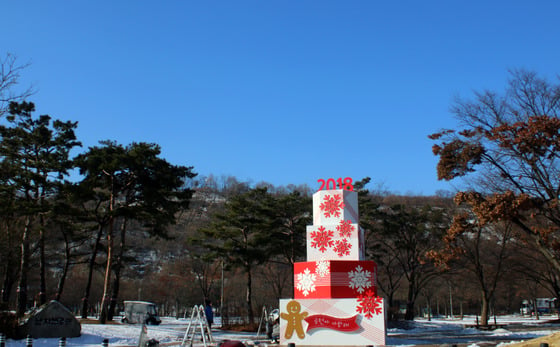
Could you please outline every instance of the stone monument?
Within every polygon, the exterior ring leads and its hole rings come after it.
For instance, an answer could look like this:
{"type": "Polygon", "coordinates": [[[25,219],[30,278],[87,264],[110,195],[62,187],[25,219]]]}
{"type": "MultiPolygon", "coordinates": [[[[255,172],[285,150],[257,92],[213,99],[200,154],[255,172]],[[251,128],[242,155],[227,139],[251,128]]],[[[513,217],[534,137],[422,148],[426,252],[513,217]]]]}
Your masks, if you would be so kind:
{"type": "Polygon", "coordinates": [[[30,335],[34,338],[57,338],[64,337],[68,338],[73,337],[79,337],[81,334],[81,326],[79,322],[73,314],[66,307],[56,300],[53,300],[48,303],[40,307],[35,311],[31,313],[24,325],[28,335],[30,335]]]}

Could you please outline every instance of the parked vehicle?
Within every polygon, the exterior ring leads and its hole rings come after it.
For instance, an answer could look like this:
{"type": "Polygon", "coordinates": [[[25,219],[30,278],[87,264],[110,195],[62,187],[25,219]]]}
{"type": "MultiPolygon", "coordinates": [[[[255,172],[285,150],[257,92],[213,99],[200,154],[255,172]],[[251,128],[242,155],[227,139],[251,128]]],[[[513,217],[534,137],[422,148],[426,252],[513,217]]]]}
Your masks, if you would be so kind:
{"type": "Polygon", "coordinates": [[[521,305],[520,312],[523,315],[530,315],[534,314],[536,308],[539,314],[549,314],[556,313],[558,310],[556,306],[557,302],[557,298],[537,298],[536,301],[532,300],[523,300],[521,305]]]}
{"type": "Polygon", "coordinates": [[[122,319],[123,323],[137,324],[158,325],[162,322],[159,316],[157,311],[157,307],[155,303],[143,301],[124,301],[124,315],[122,319]]]}

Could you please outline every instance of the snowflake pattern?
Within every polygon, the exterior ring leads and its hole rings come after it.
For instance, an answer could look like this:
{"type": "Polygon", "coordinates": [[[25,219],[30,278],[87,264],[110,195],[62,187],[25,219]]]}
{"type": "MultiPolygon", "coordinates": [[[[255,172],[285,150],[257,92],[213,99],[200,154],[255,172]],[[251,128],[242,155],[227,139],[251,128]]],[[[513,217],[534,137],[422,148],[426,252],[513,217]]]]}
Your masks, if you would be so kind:
{"type": "Polygon", "coordinates": [[[372,318],[373,314],[378,315],[382,313],[382,301],[381,297],[376,296],[370,289],[365,294],[358,296],[357,301],[358,301],[357,312],[363,313],[365,318],[372,318]]]}
{"type": "Polygon", "coordinates": [[[304,296],[308,296],[310,292],[314,292],[316,287],[315,288],[315,283],[316,277],[315,273],[311,273],[309,269],[307,268],[306,268],[303,273],[301,273],[297,274],[297,289],[302,292],[304,296]]]}
{"type": "Polygon", "coordinates": [[[350,250],[352,245],[345,239],[340,239],[342,240],[337,240],[333,249],[338,255],[340,257],[342,257],[350,254],[350,250]]]}
{"type": "Polygon", "coordinates": [[[345,206],[342,200],[342,196],[338,194],[334,194],[332,197],[329,195],[325,195],[324,202],[320,204],[320,210],[324,211],[324,215],[327,219],[332,216],[336,217],[340,217],[341,211],[345,206]]]}
{"type": "Polygon", "coordinates": [[[320,277],[324,277],[328,275],[330,272],[330,262],[326,260],[319,260],[316,264],[316,272],[320,277]]]}
{"type": "Polygon", "coordinates": [[[327,230],[323,226],[319,226],[318,231],[313,231],[310,235],[313,241],[311,243],[311,247],[316,248],[320,251],[324,253],[327,249],[327,248],[332,247],[334,243],[333,239],[334,233],[333,231],[327,230]]]}
{"type": "Polygon", "coordinates": [[[370,288],[372,285],[371,278],[372,280],[372,274],[370,271],[364,270],[361,266],[357,266],[354,271],[351,271],[348,273],[349,277],[349,287],[356,290],[358,293],[362,294],[366,288],[370,288]]]}
{"type": "Polygon", "coordinates": [[[351,237],[352,233],[355,231],[355,227],[352,224],[350,220],[346,220],[345,222],[343,219],[337,227],[337,231],[339,232],[340,237],[351,237]]]}

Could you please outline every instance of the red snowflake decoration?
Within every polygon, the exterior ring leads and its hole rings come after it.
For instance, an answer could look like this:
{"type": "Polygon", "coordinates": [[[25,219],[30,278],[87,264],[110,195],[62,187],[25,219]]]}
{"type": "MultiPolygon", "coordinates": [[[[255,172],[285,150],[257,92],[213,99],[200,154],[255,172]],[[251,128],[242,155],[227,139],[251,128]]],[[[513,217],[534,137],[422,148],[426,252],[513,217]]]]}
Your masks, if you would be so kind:
{"type": "Polygon", "coordinates": [[[350,254],[350,250],[352,245],[345,239],[340,239],[342,240],[337,240],[335,245],[333,249],[338,255],[340,257],[350,254]]]}
{"type": "Polygon", "coordinates": [[[335,193],[332,197],[329,195],[325,195],[324,202],[320,204],[320,208],[324,213],[325,217],[328,218],[332,216],[336,217],[340,217],[340,212],[345,206],[342,200],[341,195],[335,193]]]}
{"type": "Polygon", "coordinates": [[[377,296],[370,289],[363,295],[359,295],[357,299],[358,301],[357,312],[364,314],[365,318],[372,318],[373,314],[378,315],[382,313],[382,298],[377,296]]]}
{"type": "Polygon", "coordinates": [[[318,248],[320,252],[325,252],[328,247],[332,247],[334,243],[332,239],[334,235],[334,231],[326,230],[323,226],[319,226],[318,231],[311,232],[311,237],[313,241],[311,243],[311,247],[318,248]]]}
{"type": "Polygon", "coordinates": [[[337,227],[337,231],[339,232],[340,237],[351,237],[351,236],[355,229],[356,228],[352,225],[350,220],[346,220],[345,222],[343,219],[337,227]]]}

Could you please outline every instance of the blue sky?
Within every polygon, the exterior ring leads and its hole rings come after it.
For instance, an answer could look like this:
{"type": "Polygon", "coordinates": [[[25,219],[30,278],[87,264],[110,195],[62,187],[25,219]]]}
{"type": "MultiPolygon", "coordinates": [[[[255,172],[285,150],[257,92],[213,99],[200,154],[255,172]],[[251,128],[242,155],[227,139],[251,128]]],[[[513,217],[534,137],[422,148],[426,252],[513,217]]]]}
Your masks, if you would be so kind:
{"type": "Polygon", "coordinates": [[[108,138],[125,145],[133,141],[156,142],[162,147],[164,157],[173,164],[193,166],[200,175],[230,175],[256,183],[263,181],[277,185],[306,184],[318,190],[317,179],[348,177],[359,179],[368,176],[374,181],[370,188],[380,184],[394,193],[430,195],[441,189],[450,190],[457,186],[436,180],[436,163],[427,134],[457,125],[449,109],[455,96],[469,97],[482,89],[503,90],[508,78],[508,69],[527,68],[553,80],[560,71],[560,27],[558,23],[559,1],[233,1],[36,1],[4,1],[2,7],[0,54],[14,53],[21,63],[32,63],[23,73],[22,85],[33,84],[38,91],[31,99],[37,105],[37,113],[79,122],[77,134],[86,148],[108,138]]]}

